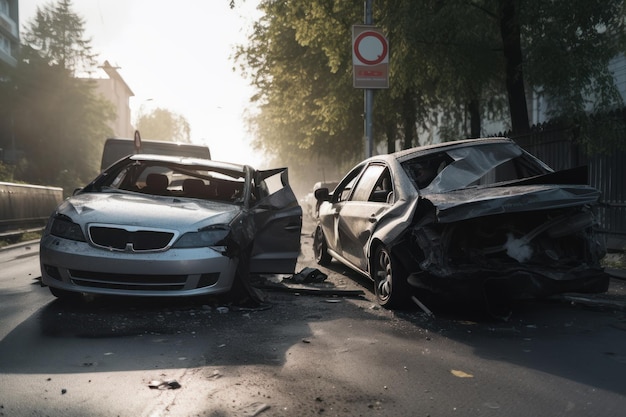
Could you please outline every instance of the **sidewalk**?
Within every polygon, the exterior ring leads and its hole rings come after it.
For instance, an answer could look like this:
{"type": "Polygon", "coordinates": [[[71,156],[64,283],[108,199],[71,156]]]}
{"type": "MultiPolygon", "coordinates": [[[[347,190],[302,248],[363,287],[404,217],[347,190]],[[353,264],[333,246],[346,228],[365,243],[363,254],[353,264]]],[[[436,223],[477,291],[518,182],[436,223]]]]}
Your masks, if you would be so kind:
{"type": "Polygon", "coordinates": [[[605,271],[614,278],[624,280],[626,280],[626,269],[610,268],[605,268],[605,271]]]}

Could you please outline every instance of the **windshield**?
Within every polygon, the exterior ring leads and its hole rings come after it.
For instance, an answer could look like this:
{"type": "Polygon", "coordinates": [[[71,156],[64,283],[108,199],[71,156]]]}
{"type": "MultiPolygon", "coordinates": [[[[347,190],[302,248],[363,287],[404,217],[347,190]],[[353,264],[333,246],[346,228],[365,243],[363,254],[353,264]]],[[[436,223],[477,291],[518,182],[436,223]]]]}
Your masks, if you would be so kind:
{"type": "Polygon", "coordinates": [[[453,149],[438,153],[412,159],[404,162],[402,166],[415,185],[423,193],[438,193],[460,189],[473,186],[480,186],[522,179],[552,172],[546,165],[514,144],[499,143],[497,144],[483,144],[453,149]]]}
{"type": "Polygon", "coordinates": [[[98,192],[128,191],[155,196],[165,196],[213,200],[235,203],[242,203],[244,194],[244,173],[240,172],[215,169],[205,166],[192,166],[151,161],[130,161],[127,165],[113,167],[89,186],[83,190],[87,192],[100,191],[98,192]]]}

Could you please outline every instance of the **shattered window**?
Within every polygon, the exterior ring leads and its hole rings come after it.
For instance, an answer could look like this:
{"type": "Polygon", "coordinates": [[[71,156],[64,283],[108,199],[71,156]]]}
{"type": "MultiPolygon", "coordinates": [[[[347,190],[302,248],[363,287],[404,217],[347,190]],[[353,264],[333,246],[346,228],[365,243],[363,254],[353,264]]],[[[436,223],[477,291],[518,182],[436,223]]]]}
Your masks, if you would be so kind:
{"type": "Polygon", "coordinates": [[[280,190],[284,187],[281,176],[283,172],[280,172],[267,178],[264,181],[263,187],[266,191],[267,195],[273,194],[280,190]]]}
{"type": "Polygon", "coordinates": [[[549,168],[515,144],[480,144],[482,145],[471,146],[453,149],[437,155],[424,158],[417,158],[406,161],[402,165],[416,187],[424,193],[437,193],[461,189],[474,186],[479,186],[521,179],[544,174],[550,172],[549,168]]]}
{"type": "Polygon", "coordinates": [[[244,197],[245,181],[243,172],[197,165],[181,165],[173,163],[153,162],[132,162],[116,171],[108,172],[100,178],[98,183],[95,187],[97,191],[112,192],[130,191],[149,195],[179,197],[218,201],[239,204],[244,203],[244,197]]]}
{"type": "Polygon", "coordinates": [[[454,160],[445,153],[434,154],[426,157],[417,158],[408,161],[403,164],[405,170],[414,183],[419,189],[423,189],[427,187],[437,178],[438,174],[442,172],[446,166],[450,165],[454,160]]]}

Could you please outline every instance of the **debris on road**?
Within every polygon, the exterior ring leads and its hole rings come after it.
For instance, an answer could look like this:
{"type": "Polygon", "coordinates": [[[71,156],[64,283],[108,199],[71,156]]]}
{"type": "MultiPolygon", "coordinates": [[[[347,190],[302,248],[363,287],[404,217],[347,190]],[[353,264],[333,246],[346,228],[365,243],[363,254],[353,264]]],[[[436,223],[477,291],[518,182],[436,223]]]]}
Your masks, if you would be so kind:
{"type": "Polygon", "coordinates": [[[181,388],[181,385],[175,380],[152,380],[148,385],[150,389],[157,389],[161,390],[172,389],[177,389],[181,388]]]}
{"type": "Polygon", "coordinates": [[[411,298],[413,302],[419,306],[424,312],[428,316],[432,318],[434,318],[435,317],[431,310],[426,307],[417,297],[413,296],[411,298]]]}
{"type": "Polygon", "coordinates": [[[298,273],[292,276],[284,279],[291,282],[299,284],[304,283],[320,283],[326,281],[327,275],[315,268],[305,267],[298,273]]]}
{"type": "Polygon", "coordinates": [[[323,288],[299,285],[288,285],[281,283],[266,283],[261,287],[257,287],[267,290],[271,290],[297,293],[303,295],[312,295],[325,297],[330,296],[356,297],[360,297],[364,295],[364,291],[360,290],[346,290],[334,288],[323,288]]]}
{"type": "Polygon", "coordinates": [[[340,289],[336,287],[332,283],[326,282],[327,275],[316,269],[312,268],[304,268],[301,272],[290,277],[283,278],[279,281],[259,275],[252,285],[257,289],[296,293],[302,295],[312,295],[326,297],[360,297],[365,295],[363,290],[352,290],[340,289]]]}
{"type": "Polygon", "coordinates": [[[251,417],[256,417],[263,413],[271,408],[270,405],[263,403],[254,403],[249,405],[251,406],[249,407],[254,407],[254,409],[251,415],[251,417]]]}
{"type": "Polygon", "coordinates": [[[451,370],[450,372],[455,376],[461,378],[473,378],[473,375],[459,370],[451,370]]]}

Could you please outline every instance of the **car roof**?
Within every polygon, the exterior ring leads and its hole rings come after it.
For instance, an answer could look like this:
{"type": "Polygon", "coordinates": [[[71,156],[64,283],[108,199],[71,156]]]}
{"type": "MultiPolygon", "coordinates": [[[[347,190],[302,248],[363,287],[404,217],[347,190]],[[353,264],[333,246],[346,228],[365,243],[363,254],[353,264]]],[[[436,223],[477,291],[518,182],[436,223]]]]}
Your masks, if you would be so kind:
{"type": "Polygon", "coordinates": [[[173,163],[181,165],[196,166],[204,166],[224,170],[244,172],[245,170],[245,165],[199,158],[172,156],[149,154],[135,154],[128,157],[130,160],[137,161],[156,162],[173,163]]]}
{"type": "Polygon", "coordinates": [[[514,144],[515,142],[509,138],[503,137],[495,137],[493,138],[486,138],[468,139],[421,146],[399,151],[394,153],[375,156],[370,158],[369,160],[383,160],[388,161],[394,159],[403,162],[418,156],[444,151],[445,150],[475,145],[499,143],[508,144],[514,144]]]}

